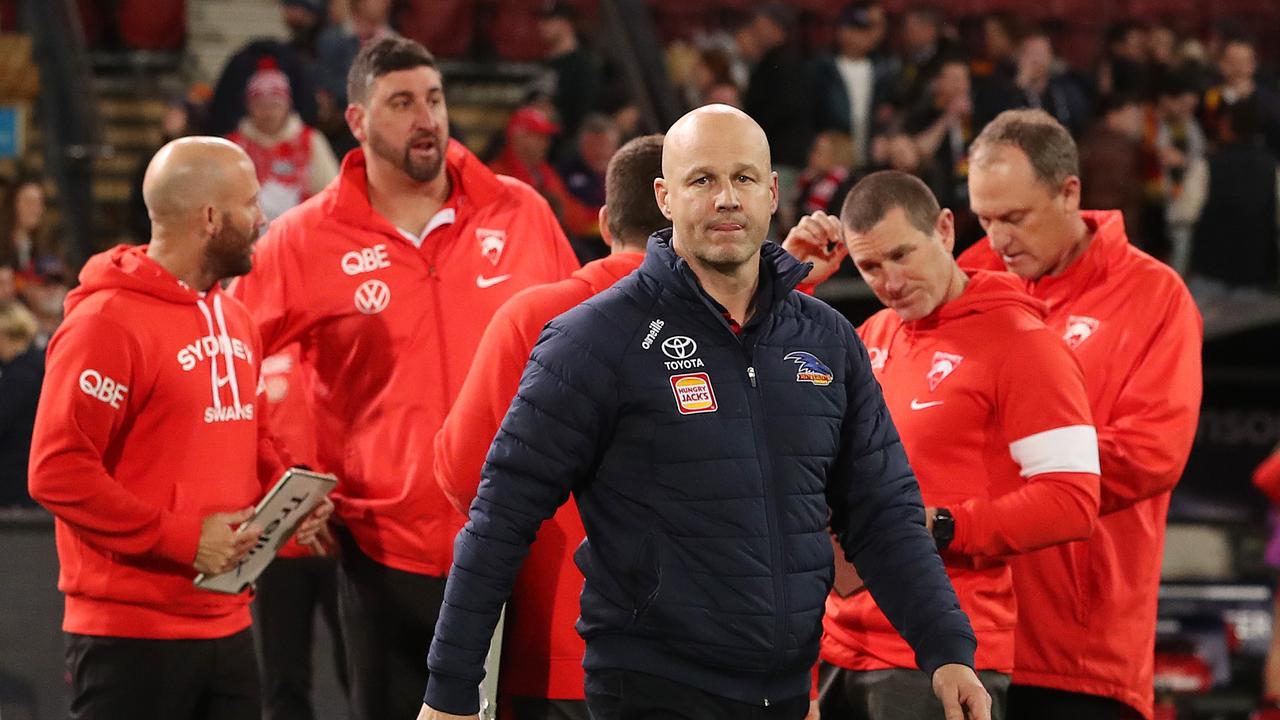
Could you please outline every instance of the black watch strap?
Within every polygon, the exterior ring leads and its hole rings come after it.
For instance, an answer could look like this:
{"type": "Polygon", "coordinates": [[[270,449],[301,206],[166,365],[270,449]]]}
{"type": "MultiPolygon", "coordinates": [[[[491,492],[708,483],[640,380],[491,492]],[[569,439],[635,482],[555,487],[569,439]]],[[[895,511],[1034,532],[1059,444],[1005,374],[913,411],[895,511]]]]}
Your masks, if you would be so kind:
{"type": "Polygon", "coordinates": [[[947,550],[954,538],[955,530],[955,522],[952,513],[946,508],[935,508],[932,520],[932,535],[938,550],[942,552],[947,550]]]}

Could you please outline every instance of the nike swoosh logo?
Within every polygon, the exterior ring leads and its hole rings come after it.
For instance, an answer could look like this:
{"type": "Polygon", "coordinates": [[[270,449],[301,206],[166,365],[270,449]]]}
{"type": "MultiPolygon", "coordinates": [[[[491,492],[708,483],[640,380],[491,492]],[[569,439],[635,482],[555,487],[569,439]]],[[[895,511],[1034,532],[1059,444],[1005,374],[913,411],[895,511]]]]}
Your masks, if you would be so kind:
{"type": "Polygon", "coordinates": [[[935,406],[941,405],[945,402],[941,400],[922,403],[915,399],[912,399],[910,406],[912,410],[920,410],[935,406]]]}
{"type": "Polygon", "coordinates": [[[478,275],[476,279],[476,284],[480,289],[488,288],[508,280],[512,276],[509,274],[506,274],[487,278],[482,275],[478,275]]]}

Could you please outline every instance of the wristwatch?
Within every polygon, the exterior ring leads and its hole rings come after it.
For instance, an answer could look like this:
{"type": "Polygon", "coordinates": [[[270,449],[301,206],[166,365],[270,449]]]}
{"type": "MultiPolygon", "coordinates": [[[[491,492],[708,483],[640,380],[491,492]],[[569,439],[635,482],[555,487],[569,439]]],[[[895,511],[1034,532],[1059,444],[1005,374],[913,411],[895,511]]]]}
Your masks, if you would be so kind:
{"type": "Polygon", "coordinates": [[[955,530],[955,522],[952,513],[946,508],[936,508],[932,520],[932,534],[939,552],[945,552],[954,538],[955,530]]]}

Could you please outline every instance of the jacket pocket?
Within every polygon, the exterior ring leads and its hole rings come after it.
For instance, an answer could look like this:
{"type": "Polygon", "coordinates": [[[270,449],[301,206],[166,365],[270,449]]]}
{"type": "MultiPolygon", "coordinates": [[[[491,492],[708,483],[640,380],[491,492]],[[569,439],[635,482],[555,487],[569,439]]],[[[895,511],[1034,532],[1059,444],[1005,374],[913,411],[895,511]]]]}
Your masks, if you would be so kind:
{"type": "Polygon", "coordinates": [[[644,536],[637,550],[632,566],[633,608],[633,623],[644,615],[654,603],[661,589],[662,577],[661,549],[659,540],[655,532],[651,531],[644,536]]]}

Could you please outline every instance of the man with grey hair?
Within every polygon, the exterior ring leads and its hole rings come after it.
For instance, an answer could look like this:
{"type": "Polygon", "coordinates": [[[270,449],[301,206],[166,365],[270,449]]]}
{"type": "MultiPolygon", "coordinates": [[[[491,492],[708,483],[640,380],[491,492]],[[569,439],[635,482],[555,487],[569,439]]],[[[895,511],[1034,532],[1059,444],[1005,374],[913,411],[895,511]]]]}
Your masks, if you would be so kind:
{"type": "Polygon", "coordinates": [[[1156,605],[1166,516],[1172,491],[1187,461],[1195,431],[1202,389],[1201,364],[1202,321],[1178,274],[1129,243],[1119,210],[1081,211],[1077,147],[1065,128],[1042,110],[1013,110],[1002,113],[979,134],[970,149],[969,201],[988,237],[959,257],[963,268],[1006,269],[1020,276],[1029,294],[1049,304],[1048,326],[1063,338],[1082,365],[1098,441],[1101,481],[1100,517],[1089,541],[1043,549],[1015,559],[1014,577],[1019,606],[1013,686],[1009,696],[1010,717],[1040,720],[1150,718],[1152,712],[1156,605]]]}

